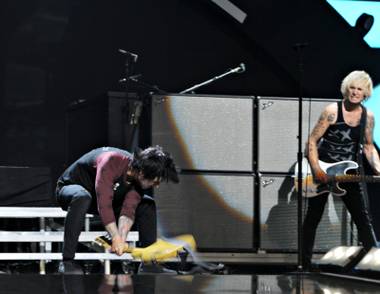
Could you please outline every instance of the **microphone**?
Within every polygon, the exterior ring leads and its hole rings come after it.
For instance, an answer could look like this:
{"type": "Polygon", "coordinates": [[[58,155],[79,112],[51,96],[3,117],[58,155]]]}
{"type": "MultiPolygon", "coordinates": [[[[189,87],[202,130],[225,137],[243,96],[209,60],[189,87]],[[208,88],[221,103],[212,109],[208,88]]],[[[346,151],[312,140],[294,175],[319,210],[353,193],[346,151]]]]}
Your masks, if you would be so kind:
{"type": "Polygon", "coordinates": [[[119,82],[120,83],[124,83],[128,81],[126,80],[131,80],[135,82],[138,82],[139,78],[142,77],[142,74],[135,74],[137,75],[133,75],[129,77],[127,78],[129,79],[125,78],[119,79],[118,83],[119,82]]]}
{"type": "Polygon", "coordinates": [[[88,100],[84,99],[79,99],[81,98],[77,99],[73,101],[72,100],[69,104],[70,108],[71,106],[75,106],[86,102],[88,100]]]}
{"type": "Polygon", "coordinates": [[[231,73],[242,73],[246,71],[246,67],[244,63],[239,63],[241,64],[237,67],[230,70],[231,73]]]}
{"type": "Polygon", "coordinates": [[[118,51],[123,54],[133,58],[133,62],[137,62],[138,56],[137,54],[124,50],[119,48],[118,51]]]}

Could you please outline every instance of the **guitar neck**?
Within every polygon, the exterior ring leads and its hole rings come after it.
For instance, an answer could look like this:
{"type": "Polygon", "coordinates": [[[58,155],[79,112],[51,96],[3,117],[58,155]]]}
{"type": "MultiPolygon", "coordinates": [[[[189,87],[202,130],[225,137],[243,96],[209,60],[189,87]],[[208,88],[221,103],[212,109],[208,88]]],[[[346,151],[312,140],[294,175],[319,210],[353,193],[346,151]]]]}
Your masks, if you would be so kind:
{"type": "Polygon", "coordinates": [[[368,182],[380,182],[380,176],[376,176],[360,175],[342,175],[340,176],[334,176],[333,179],[334,182],[363,182],[361,181],[368,182]]]}

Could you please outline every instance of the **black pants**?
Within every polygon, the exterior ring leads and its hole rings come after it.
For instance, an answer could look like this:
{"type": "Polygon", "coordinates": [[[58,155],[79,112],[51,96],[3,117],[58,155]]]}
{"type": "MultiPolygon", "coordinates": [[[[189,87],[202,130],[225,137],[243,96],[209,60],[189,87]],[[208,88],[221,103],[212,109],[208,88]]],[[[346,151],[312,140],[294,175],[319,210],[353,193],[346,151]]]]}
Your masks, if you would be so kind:
{"type": "MultiPolygon", "coordinates": [[[[353,221],[357,227],[360,241],[365,249],[369,250],[372,247],[376,247],[376,241],[368,213],[365,207],[362,195],[361,196],[359,185],[350,183],[351,184],[341,184],[339,185],[347,191],[346,195],[342,196],[342,200],[351,215],[353,221]]],[[[322,217],[325,205],[327,201],[329,193],[325,193],[315,197],[308,198],[308,203],[307,212],[304,220],[303,229],[304,236],[303,237],[303,259],[305,268],[310,266],[317,227],[322,217]]]]}
{"type": "MultiPolygon", "coordinates": [[[[61,205],[62,209],[67,210],[67,215],[65,221],[63,252],[63,259],[66,260],[74,258],[77,247],[79,235],[84,225],[86,212],[94,213],[89,209],[94,205],[92,196],[85,188],[79,185],[67,185],[57,189],[56,193],[57,201],[61,205]]],[[[139,246],[144,247],[148,246],[155,242],[157,238],[157,230],[156,207],[153,198],[145,195],[136,210],[134,224],[131,230],[138,231],[139,233],[139,246]]],[[[115,214],[117,218],[117,212],[115,214]]]]}

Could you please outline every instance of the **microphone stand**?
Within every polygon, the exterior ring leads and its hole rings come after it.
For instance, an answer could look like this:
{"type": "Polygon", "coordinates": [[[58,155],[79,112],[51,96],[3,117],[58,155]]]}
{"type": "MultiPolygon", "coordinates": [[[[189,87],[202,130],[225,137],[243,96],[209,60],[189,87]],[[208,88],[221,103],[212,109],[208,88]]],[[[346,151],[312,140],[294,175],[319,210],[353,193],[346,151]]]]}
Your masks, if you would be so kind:
{"type": "MultiPolygon", "coordinates": [[[[125,82],[124,86],[127,103],[127,112],[130,113],[129,105],[128,101],[129,97],[129,83],[130,77],[133,72],[133,65],[137,60],[137,55],[129,52],[119,48],[119,52],[126,56],[125,61],[125,68],[124,70],[125,74],[125,78],[122,80],[125,82]]],[[[137,100],[134,104],[134,109],[131,116],[132,116],[129,121],[124,121],[124,125],[131,124],[131,134],[127,140],[126,135],[126,131],[123,132],[123,141],[127,149],[130,150],[133,148],[133,144],[136,130],[138,123],[138,118],[136,119],[134,113],[141,113],[142,102],[137,100]]],[[[127,120],[129,117],[124,118],[127,120]]]]}
{"type": "Polygon", "coordinates": [[[299,85],[298,110],[299,113],[298,118],[298,151],[297,155],[298,171],[298,176],[297,185],[298,189],[297,194],[297,213],[298,235],[298,248],[297,269],[299,272],[303,272],[303,247],[303,208],[302,181],[302,162],[303,158],[302,145],[302,119],[303,111],[302,107],[303,95],[303,78],[304,66],[302,52],[303,48],[307,46],[307,43],[298,43],[293,46],[297,53],[299,80],[298,87],[299,85]]]}
{"type": "Polygon", "coordinates": [[[153,85],[139,80],[138,77],[142,76],[141,75],[137,75],[137,78],[136,76],[132,76],[128,79],[131,81],[141,86],[146,89],[150,90],[151,92],[149,93],[156,93],[162,95],[166,95],[170,92],[164,91],[166,90],[160,89],[157,85],[153,85]]]}
{"type": "Polygon", "coordinates": [[[180,94],[184,94],[190,92],[192,92],[197,89],[203,86],[207,85],[228,75],[235,73],[241,73],[245,71],[245,67],[244,64],[242,64],[237,68],[231,69],[224,73],[220,75],[214,77],[206,81],[199,84],[197,84],[191,87],[180,92],[180,94]]]}
{"type": "Polygon", "coordinates": [[[133,110],[129,112],[129,117],[128,115],[129,120],[128,124],[132,126],[130,134],[130,140],[127,145],[132,151],[133,147],[133,142],[136,134],[137,126],[138,126],[140,117],[143,111],[144,107],[149,106],[149,102],[147,102],[147,97],[155,93],[162,95],[167,95],[168,92],[159,88],[158,86],[149,84],[138,79],[143,75],[139,74],[135,75],[119,80],[119,82],[126,82],[127,80],[141,86],[144,90],[148,90],[148,93],[144,92],[144,96],[143,97],[139,95],[137,99],[133,99],[133,110]]]}

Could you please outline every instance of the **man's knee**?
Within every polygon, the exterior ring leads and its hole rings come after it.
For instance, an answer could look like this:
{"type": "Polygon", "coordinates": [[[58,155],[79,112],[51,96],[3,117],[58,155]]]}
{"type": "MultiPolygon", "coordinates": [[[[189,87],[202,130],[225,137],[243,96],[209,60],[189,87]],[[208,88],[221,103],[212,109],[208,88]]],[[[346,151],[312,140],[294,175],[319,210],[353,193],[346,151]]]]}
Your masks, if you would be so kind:
{"type": "Polygon", "coordinates": [[[78,192],[74,194],[71,202],[78,202],[85,205],[88,204],[90,204],[92,202],[92,198],[90,194],[85,190],[81,190],[83,191],[78,191],[78,192]]]}
{"type": "Polygon", "coordinates": [[[78,207],[82,207],[87,210],[90,206],[92,201],[92,197],[90,193],[83,187],[79,185],[71,185],[67,186],[64,186],[60,191],[57,198],[59,203],[64,210],[68,210],[67,209],[72,206],[78,207]]]}

